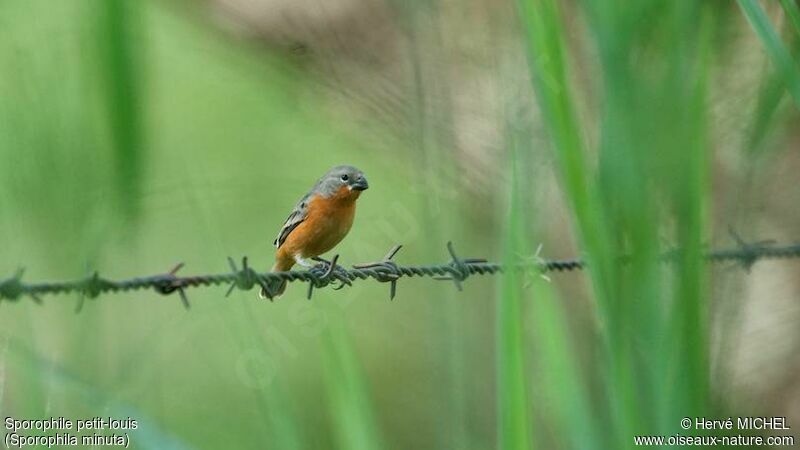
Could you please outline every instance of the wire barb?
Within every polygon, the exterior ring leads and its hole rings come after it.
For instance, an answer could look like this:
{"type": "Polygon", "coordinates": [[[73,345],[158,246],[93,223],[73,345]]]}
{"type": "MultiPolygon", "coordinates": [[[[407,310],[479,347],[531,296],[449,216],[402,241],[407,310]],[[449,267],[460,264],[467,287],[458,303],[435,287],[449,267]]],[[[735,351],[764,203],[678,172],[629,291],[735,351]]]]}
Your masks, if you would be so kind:
{"type": "Polygon", "coordinates": [[[160,281],[153,284],[153,289],[157,292],[163,295],[169,295],[176,291],[177,291],[185,309],[190,309],[190,304],[184,289],[184,282],[176,276],[177,272],[184,267],[184,263],[180,262],[173,267],[166,275],[164,275],[160,281]]]}
{"type": "Polygon", "coordinates": [[[446,246],[451,257],[451,262],[444,270],[450,274],[447,276],[443,276],[435,277],[436,280],[451,280],[459,291],[463,291],[462,281],[466,280],[471,274],[470,265],[475,264],[483,264],[487,262],[485,259],[467,259],[463,260],[458,257],[453,246],[452,241],[448,241],[446,246]]]}
{"type": "Polygon", "coordinates": [[[390,282],[390,300],[393,300],[396,294],[396,287],[397,281],[402,275],[398,265],[392,259],[403,246],[398,244],[391,249],[382,260],[376,262],[353,265],[353,269],[368,269],[374,271],[373,278],[380,282],[390,282]]]}
{"type": "MultiPolygon", "coordinates": [[[[26,269],[19,267],[13,276],[5,280],[0,283],[0,297],[13,301],[17,300],[21,295],[25,293],[25,290],[21,280],[26,269]]],[[[41,303],[40,298],[37,303],[41,303]]],[[[33,298],[38,299],[38,296],[33,298]]]]}
{"type": "Polygon", "coordinates": [[[758,260],[765,247],[775,244],[775,240],[771,239],[762,240],[750,243],[747,242],[737,233],[733,227],[729,226],[728,229],[729,234],[736,243],[742,255],[742,257],[739,262],[744,270],[749,273],[752,267],[758,260]]]}
{"type": "MultiPolygon", "coordinates": [[[[234,288],[238,288],[241,290],[250,291],[256,284],[258,286],[268,293],[272,292],[265,279],[259,275],[256,271],[249,267],[247,256],[242,256],[242,269],[238,270],[233,258],[228,257],[228,263],[232,271],[233,280],[230,285],[229,289],[226,293],[226,297],[229,297],[234,288]]],[[[271,302],[273,296],[269,296],[271,302]]]]}

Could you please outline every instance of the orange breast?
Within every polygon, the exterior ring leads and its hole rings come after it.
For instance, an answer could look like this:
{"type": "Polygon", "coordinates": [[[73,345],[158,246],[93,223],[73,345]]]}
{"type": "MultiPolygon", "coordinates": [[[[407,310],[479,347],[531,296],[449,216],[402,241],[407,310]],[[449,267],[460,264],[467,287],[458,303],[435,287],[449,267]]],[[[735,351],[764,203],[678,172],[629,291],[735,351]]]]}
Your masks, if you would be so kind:
{"type": "Polygon", "coordinates": [[[312,198],[308,204],[308,213],[306,219],[291,232],[279,250],[279,256],[288,257],[299,255],[303,258],[310,258],[324,254],[336,246],[348,233],[352,225],[355,212],[355,201],[358,196],[358,191],[352,192],[346,188],[342,188],[339,192],[328,198],[317,196],[312,198]]]}

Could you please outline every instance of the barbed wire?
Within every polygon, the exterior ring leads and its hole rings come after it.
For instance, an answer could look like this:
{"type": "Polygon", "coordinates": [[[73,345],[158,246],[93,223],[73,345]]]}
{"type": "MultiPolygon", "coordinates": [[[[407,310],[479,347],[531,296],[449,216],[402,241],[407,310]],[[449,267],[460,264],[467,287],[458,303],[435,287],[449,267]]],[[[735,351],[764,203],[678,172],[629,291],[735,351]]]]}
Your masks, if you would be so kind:
{"type": "MultiPolygon", "coordinates": [[[[353,265],[350,269],[338,265],[338,254],[330,262],[317,258],[319,264],[308,270],[258,273],[249,266],[247,257],[242,257],[241,268],[229,257],[230,273],[192,276],[178,276],[177,272],[185,265],[180,263],[164,274],[120,280],[103,279],[97,271],[83,279],[70,281],[29,283],[23,282],[24,269],[20,269],[12,276],[0,282],[0,301],[16,301],[26,297],[37,303],[42,303],[41,297],[47,295],[75,293],[81,294],[77,309],[81,309],[86,298],[95,298],[102,294],[151,289],[163,295],[177,293],[186,309],[190,306],[186,293],[186,289],[230,284],[226,297],[235,289],[250,290],[256,287],[262,288],[271,300],[274,296],[269,281],[308,282],[307,298],[311,299],[314,290],[332,285],[335,290],[351,285],[353,281],[371,279],[381,282],[390,283],[389,299],[395,298],[397,281],[404,277],[431,277],[435,279],[452,281],[458,290],[463,290],[462,282],[474,275],[491,275],[509,269],[537,271],[541,274],[581,270],[587,266],[583,259],[544,259],[537,255],[506,266],[502,264],[474,258],[462,259],[457,254],[451,241],[446,245],[450,258],[448,263],[417,266],[399,266],[393,259],[402,246],[398,245],[391,249],[382,260],[370,263],[353,265]]],[[[771,241],[747,243],[736,234],[732,233],[737,246],[733,248],[708,251],[703,258],[710,263],[737,262],[747,271],[758,261],[763,259],[800,258],[800,244],[777,246],[771,241]]],[[[682,254],[679,248],[661,254],[660,260],[666,262],[678,260],[682,254]]],[[[618,259],[623,263],[630,262],[630,256],[622,256],[618,259]]]]}

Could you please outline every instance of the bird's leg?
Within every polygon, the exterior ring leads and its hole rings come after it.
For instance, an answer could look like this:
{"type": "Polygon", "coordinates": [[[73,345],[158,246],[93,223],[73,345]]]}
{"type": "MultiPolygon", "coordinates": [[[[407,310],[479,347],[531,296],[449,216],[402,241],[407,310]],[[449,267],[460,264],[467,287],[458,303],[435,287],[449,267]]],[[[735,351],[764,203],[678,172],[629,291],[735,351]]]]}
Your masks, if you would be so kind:
{"type": "MultiPolygon", "coordinates": [[[[307,259],[304,258],[299,255],[295,255],[294,257],[295,263],[307,269],[309,269],[315,266],[312,262],[307,259]]],[[[316,256],[314,259],[316,260],[316,256]]]]}
{"type": "Polygon", "coordinates": [[[319,256],[315,256],[311,258],[311,259],[317,262],[325,264],[326,266],[330,265],[330,261],[323,258],[319,256]]]}
{"type": "MultiPolygon", "coordinates": [[[[324,273],[328,271],[328,270],[331,265],[331,261],[325,259],[319,256],[315,256],[311,258],[314,261],[318,263],[312,266],[318,269],[324,273]]],[[[337,268],[338,270],[338,265],[337,268]]]]}

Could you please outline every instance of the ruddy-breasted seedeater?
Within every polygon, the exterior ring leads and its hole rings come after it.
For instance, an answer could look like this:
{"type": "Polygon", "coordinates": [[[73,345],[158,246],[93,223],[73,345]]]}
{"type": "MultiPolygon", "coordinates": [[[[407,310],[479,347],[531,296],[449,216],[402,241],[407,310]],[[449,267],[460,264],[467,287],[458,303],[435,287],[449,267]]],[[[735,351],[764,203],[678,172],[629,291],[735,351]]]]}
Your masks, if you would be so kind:
{"type": "MultiPolygon", "coordinates": [[[[288,271],[296,264],[309,268],[315,265],[309,260],[318,257],[332,249],[348,234],[354,219],[356,201],[362,192],[368,188],[368,182],[362,171],[352,166],[340,165],[329,170],[296,205],[288,217],[274,242],[277,249],[275,264],[271,271],[288,271]]],[[[270,298],[279,296],[285,291],[286,281],[273,281],[268,285],[272,295],[261,288],[261,298],[270,298]]]]}

